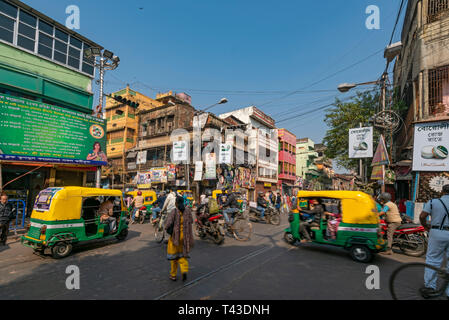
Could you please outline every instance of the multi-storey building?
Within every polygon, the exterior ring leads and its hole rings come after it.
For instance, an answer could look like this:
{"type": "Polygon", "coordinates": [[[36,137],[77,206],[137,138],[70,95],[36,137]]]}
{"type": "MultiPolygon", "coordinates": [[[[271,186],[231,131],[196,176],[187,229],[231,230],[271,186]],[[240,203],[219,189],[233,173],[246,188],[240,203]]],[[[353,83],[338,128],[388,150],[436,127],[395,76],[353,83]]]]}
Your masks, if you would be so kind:
{"type": "Polygon", "coordinates": [[[92,83],[95,74],[94,61],[84,57],[83,51],[88,48],[101,46],[81,35],[67,28],[53,19],[21,2],[14,0],[2,1],[0,5],[0,86],[1,103],[0,132],[7,129],[7,133],[0,133],[0,190],[3,185],[4,190],[11,193],[13,198],[19,198],[27,201],[29,209],[38,191],[48,186],[81,185],[94,184],[96,168],[106,161],[87,160],[94,140],[100,143],[102,151],[105,152],[104,121],[91,117],[93,100],[92,83]],[[15,137],[13,142],[7,142],[10,137],[15,137]],[[89,135],[89,128],[94,129],[89,135]],[[94,122],[96,127],[90,127],[94,122]],[[91,136],[95,130],[95,137],[91,136]]]}
{"type": "Polygon", "coordinates": [[[287,130],[285,129],[278,129],[279,147],[279,152],[278,189],[282,190],[282,192],[290,193],[296,181],[296,136],[287,130]]]}
{"type": "MultiPolygon", "coordinates": [[[[449,2],[445,0],[409,0],[407,7],[401,37],[402,47],[394,67],[394,87],[399,93],[398,97],[405,102],[408,109],[402,116],[405,123],[405,130],[400,130],[395,137],[395,148],[393,156],[396,167],[396,174],[402,179],[397,179],[396,185],[397,197],[409,199],[413,196],[412,190],[418,190],[417,199],[422,202],[439,195],[428,183],[437,176],[444,180],[445,172],[449,171],[447,166],[442,167],[441,163],[434,165],[429,165],[421,172],[416,171],[413,175],[408,174],[412,165],[413,152],[418,155],[413,161],[417,163],[424,160],[419,156],[421,152],[414,141],[414,127],[425,125],[432,126],[436,125],[445,127],[449,126],[449,2]],[[413,186],[419,180],[419,187],[413,186]],[[421,176],[417,177],[418,172],[421,176]]],[[[433,138],[444,132],[433,129],[434,136],[429,136],[428,145],[432,145],[433,138]]]]}
{"type": "Polygon", "coordinates": [[[129,101],[136,103],[138,107],[133,107],[128,104],[120,102],[108,96],[106,102],[107,136],[107,145],[108,167],[103,170],[103,178],[114,178],[114,186],[119,187],[123,185],[124,175],[126,175],[126,163],[125,159],[126,151],[136,146],[138,142],[138,129],[140,121],[139,116],[140,112],[153,109],[164,105],[161,102],[150,98],[141,93],[131,89],[128,85],[126,88],[112,94],[112,96],[119,96],[129,101]]]}
{"type": "Polygon", "coordinates": [[[308,138],[302,138],[296,140],[296,175],[304,180],[311,178],[319,177],[320,174],[318,169],[315,164],[315,160],[318,156],[318,154],[315,150],[315,145],[314,141],[308,138]]]}
{"type": "MultiPolygon", "coordinates": [[[[248,153],[250,157],[255,156],[254,160],[257,169],[256,188],[254,192],[271,190],[276,191],[278,179],[278,159],[279,149],[278,135],[274,119],[273,119],[254,106],[252,106],[220,115],[219,117],[223,119],[233,116],[246,124],[249,132],[248,153]]],[[[251,198],[255,198],[255,193],[252,193],[251,198]]]]}

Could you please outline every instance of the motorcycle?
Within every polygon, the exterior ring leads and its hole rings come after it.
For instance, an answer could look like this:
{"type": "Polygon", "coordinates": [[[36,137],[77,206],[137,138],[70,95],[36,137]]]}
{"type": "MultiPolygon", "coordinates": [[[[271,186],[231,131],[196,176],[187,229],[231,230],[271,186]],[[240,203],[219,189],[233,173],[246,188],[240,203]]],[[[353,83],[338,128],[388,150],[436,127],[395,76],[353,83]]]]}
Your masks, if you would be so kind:
{"type": "Polygon", "coordinates": [[[265,221],[266,223],[270,223],[274,225],[280,225],[280,211],[270,204],[269,204],[265,211],[265,213],[264,218],[261,218],[261,212],[255,207],[250,207],[250,212],[249,216],[250,220],[257,222],[265,221]]]}
{"type": "MultiPolygon", "coordinates": [[[[197,213],[197,219],[195,219],[195,223],[194,230],[195,235],[202,239],[209,237],[213,240],[215,244],[219,245],[223,243],[226,230],[225,229],[225,223],[224,216],[220,213],[216,213],[218,214],[213,214],[206,219],[202,224],[198,222],[199,215],[197,213]]],[[[203,208],[200,215],[203,214],[206,209],[207,208],[203,208]]]]}
{"type": "MultiPolygon", "coordinates": [[[[427,249],[427,233],[423,226],[413,223],[409,217],[403,216],[403,220],[401,226],[395,230],[393,237],[393,242],[392,246],[398,247],[404,254],[415,257],[419,257],[425,254],[427,249]]],[[[384,238],[387,239],[387,224],[385,220],[381,218],[380,223],[380,231],[384,238]]]]}
{"type": "Polygon", "coordinates": [[[136,212],[134,218],[134,223],[139,222],[141,224],[143,224],[145,220],[147,212],[147,208],[144,206],[135,211],[136,212]]]}

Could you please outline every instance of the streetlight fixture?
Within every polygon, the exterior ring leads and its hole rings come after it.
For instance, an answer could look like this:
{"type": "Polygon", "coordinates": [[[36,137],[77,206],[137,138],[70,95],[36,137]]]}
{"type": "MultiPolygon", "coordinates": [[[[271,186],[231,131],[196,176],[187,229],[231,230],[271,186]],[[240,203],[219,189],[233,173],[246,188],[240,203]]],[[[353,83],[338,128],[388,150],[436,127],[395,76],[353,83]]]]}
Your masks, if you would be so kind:
{"type": "Polygon", "coordinates": [[[88,48],[84,50],[84,57],[88,59],[92,59],[95,67],[99,69],[100,75],[100,85],[99,104],[96,111],[97,117],[101,117],[103,110],[104,83],[104,76],[105,70],[113,70],[117,68],[120,62],[119,57],[115,56],[112,51],[107,50],[103,50],[97,47],[91,47],[93,48],[88,48]]]}
{"type": "Polygon", "coordinates": [[[377,81],[373,81],[361,83],[343,83],[338,86],[338,90],[343,93],[345,93],[354,88],[358,86],[363,85],[377,84],[381,83],[381,80],[375,80],[377,81]]]}
{"type": "MultiPolygon", "coordinates": [[[[83,53],[85,58],[93,61],[94,67],[99,68],[100,76],[100,83],[99,104],[96,110],[96,114],[98,118],[102,117],[103,112],[104,82],[104,76],[105,70],[113,70],[117,68],[121,60],[110,51],[108,50],[101,51],[103,50],[97,47],[93,47],[91,48],[86,48],[83,53]]],[[[101,184],[101,168],[99,165],[96,172],[96,188],[100,188],[101,184]]]]}

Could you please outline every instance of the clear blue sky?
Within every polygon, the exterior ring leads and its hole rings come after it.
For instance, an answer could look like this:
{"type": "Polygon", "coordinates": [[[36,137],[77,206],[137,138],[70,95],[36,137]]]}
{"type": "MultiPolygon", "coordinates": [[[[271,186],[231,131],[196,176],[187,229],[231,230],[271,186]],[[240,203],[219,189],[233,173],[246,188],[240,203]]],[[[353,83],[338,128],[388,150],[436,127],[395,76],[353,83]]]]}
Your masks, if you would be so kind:
{"type": "MultiPolygon", "coordinates": [[[[81,11],[81,28],[78,32],[112,51],[122,59],[119,68],[106,74],[106,92],[112,92],[130,84],[132,88],[154,98],[157,93],[172,89],[190,94],[195,107],[203,109],[223,97],[228,97],[229,103],[210,110],[217,114],[252,105],[260,106],[262,110],[277,120],[287,119],[304,112],[333,102],[337,95],[343,98],[353,94],[340,95],[336,88],[341,82],[364,82],[378,79],[386,66],[382,51],[361,63],[315,85],[310,85],[383,49],[388,44],[401,0],[328,0],[324,1],[284,0],[279,1],[257,0],[194,0],[151,1],[143,0],[22,0],[27,4],[64,24],[67,16],[65,10],[68,5],[77,4],[81,11]],[[369,30],[364,26],[368,15],[364,12],[368,5],[377,5],[380,9],[380,30],[369,30]],[[308,92],[284,97],[289,93],[303,88],[308,92]]],[[[325,111],[321,111],[279,123],[279,127],[285,127],[299,137],[309,137],[317,143],[321,142],[327,128],[323,121],[325,111]]],[[[394,41],[399,39],[402,23],[401,18],[394,41]]]]}

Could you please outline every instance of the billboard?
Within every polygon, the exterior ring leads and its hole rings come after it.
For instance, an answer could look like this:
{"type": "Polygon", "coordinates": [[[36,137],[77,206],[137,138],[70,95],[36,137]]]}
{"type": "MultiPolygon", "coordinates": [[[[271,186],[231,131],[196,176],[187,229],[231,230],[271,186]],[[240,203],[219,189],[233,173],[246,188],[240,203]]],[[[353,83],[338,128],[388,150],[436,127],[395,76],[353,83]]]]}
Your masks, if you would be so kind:
{"type": "Polygon", "coordinates": [[[413,171],[449,171],[449,159],[448,155],[449,143],[449,121],[443,121],[441,122],[425,123],[415,124],[414,144],[413,153],[413,171]]]}
{"type": "Polygon", "coordinates": [[[368,158],[373,157],[373,127],[366,127],[364,128],[355,128],[349,130],[349,144],[348,148],[349,152],[349,158],[368,158]]]}
{"type": "Polygon", "coordinates": [[[97,118],[87,114],[31,100],[0,94],[0,160],[44,162],[95,165],[99,166],[107,164],[106,149],[106,133],[105,120],[97,118]]]}

